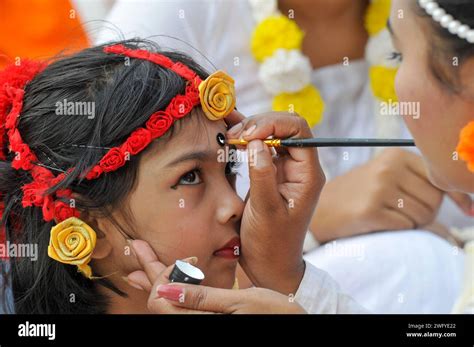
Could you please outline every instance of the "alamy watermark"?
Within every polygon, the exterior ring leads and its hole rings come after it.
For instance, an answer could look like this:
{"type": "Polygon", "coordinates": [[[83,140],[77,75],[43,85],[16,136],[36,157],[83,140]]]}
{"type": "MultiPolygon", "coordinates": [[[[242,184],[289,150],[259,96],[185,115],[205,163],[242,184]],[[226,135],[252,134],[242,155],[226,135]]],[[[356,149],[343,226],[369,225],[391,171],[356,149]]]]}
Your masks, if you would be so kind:
{"type": "Polygon", "coordinates": [[[229,147],[218,149],[217,154],[217,162],[222,163],[248,163],[249,166],[256,166],[257,162],[257,151],[248,149],[247,152],[247,156],[237,149],[229,147]]]}
{"type": "Polygon", "coordinates": [[[324,252],[329,255],[337,257],[351,258],[355,258],[355,259],[360,261],[364,260],[365,256],[365,245],[361,243],[339,243],[336,241],[329,243],[324,246],[324,252]]]}
{"type": "Polygon", "coordinates": [[[66,98],[62,101],[58,101],[55,105],[56,109],[55,111],[56,115],[82,116],[87,116],[88,119],[95,119],[95,102],[85,102],[87,101],[78,102],[68,101],[66,98]]]}
{"type": "Polygon", "coordinates": [[[56,325],[53,323],[46,323],[42,324],[34,323],[30,323],[28,320],[24,323],[18,325],[18,337],[45,337],[49,340],[55,340],[56,325]]]}
{"type": "Polygon", "coordinates": [[[38,257],[38,244],[33,244],[11,243],[9,240],[4,243],[0,243],[0,258],[29,258],[33,261],[37,261],[38,257]]]}
{"type": "Polygon", "coordinates": [[[400,102],[389,99],[389,102],[380,102],[380,114],[384,116],[404,116],[411,117],[414,119],[418,119],[421,117],[420,108],[420,102],[400,102]]]}

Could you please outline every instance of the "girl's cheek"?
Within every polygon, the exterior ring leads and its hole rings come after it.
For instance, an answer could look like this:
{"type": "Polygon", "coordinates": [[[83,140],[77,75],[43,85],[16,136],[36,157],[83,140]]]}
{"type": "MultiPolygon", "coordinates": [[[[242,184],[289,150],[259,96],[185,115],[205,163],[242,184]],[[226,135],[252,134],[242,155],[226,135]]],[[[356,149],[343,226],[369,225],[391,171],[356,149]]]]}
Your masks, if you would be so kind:
{"type": "MultiPolygon", "coordinates": [[[[395,81],[395,87],[397,96],[400,103],[409,102],[417,102],[416,97],[417,93],[415,85],[410,80],[410,78],[404,65],[398,70],[395,81]]],[[[409,129],[413,132],[415,117],[405,115],[401,117],[409,129]]]]}

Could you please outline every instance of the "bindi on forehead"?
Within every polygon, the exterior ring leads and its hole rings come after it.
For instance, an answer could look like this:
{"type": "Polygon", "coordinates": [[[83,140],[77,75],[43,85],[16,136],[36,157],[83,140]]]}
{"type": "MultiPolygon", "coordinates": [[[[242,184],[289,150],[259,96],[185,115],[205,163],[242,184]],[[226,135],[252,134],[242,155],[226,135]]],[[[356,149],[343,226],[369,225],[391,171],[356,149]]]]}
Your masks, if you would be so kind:
{"type": "Polygon", "coordinates": [[[222,147],[224,147],[226,142],[225,140],[225,136],[224,134],[219,132],[216,137],[217,143],[222,147]]]}

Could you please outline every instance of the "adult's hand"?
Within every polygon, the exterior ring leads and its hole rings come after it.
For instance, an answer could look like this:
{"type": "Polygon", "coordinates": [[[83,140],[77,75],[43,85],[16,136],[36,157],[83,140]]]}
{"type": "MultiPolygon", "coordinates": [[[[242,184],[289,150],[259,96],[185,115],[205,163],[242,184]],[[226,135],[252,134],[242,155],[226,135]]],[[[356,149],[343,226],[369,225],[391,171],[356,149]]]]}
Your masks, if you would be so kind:
{"type": "Polygon", "coordinates": [[[226,133],[228,138],[242,138],[250,142],[247,149],[250,160],[249,166],[250,190],[247,198],[240,229],[242,246],[240,264],[252,282],[258,287],[270,288],[284,294],[296,293],[304,273],[305,266],[302,256],[304,238],[321,190],[326,179],[318,161],[317,149],[312,148],[279,148],[277,157],[272,157],[272,152],[262,140],[272,137],[277,138],[311,138],[312,134],[307,122],[302,118],[294,114],[273,112],[243,119],[226,133]]]}
{"type": "MultiPolygon", "coordinates": [[[[169,282],[169,276],[174,265],[167,267],[160,262],[153,250],[146,241],[136,240],[132,242],[132,247],[142,269],[133,272],[127,276],[127,281],[136,288],[142,288],[150,293],[147,304],[148,310],[152,313],[170,314],[197,313],[234,313],[261,314],[265,313],[282,314],[297,314],[306,313],[292,298],[267,289],[255,288],[240,290],[221,289],[195,285],[187,285],[169,282]]],[[[194,264],[198,261],[195,256],[184,260],[194,264]]]]}

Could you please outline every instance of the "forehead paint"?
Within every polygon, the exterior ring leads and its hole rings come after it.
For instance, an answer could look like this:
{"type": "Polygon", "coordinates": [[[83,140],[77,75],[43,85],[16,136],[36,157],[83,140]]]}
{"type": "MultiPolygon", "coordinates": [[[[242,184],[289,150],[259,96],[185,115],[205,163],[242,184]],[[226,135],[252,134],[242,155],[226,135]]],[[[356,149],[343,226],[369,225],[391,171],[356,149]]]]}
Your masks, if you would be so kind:
{"type": "Polygon", "coordinates": [[[217,142],[220,146],[224,147],[225,145],[225,135],[221,133],[218,133],[216,137],[217,142]]]}

